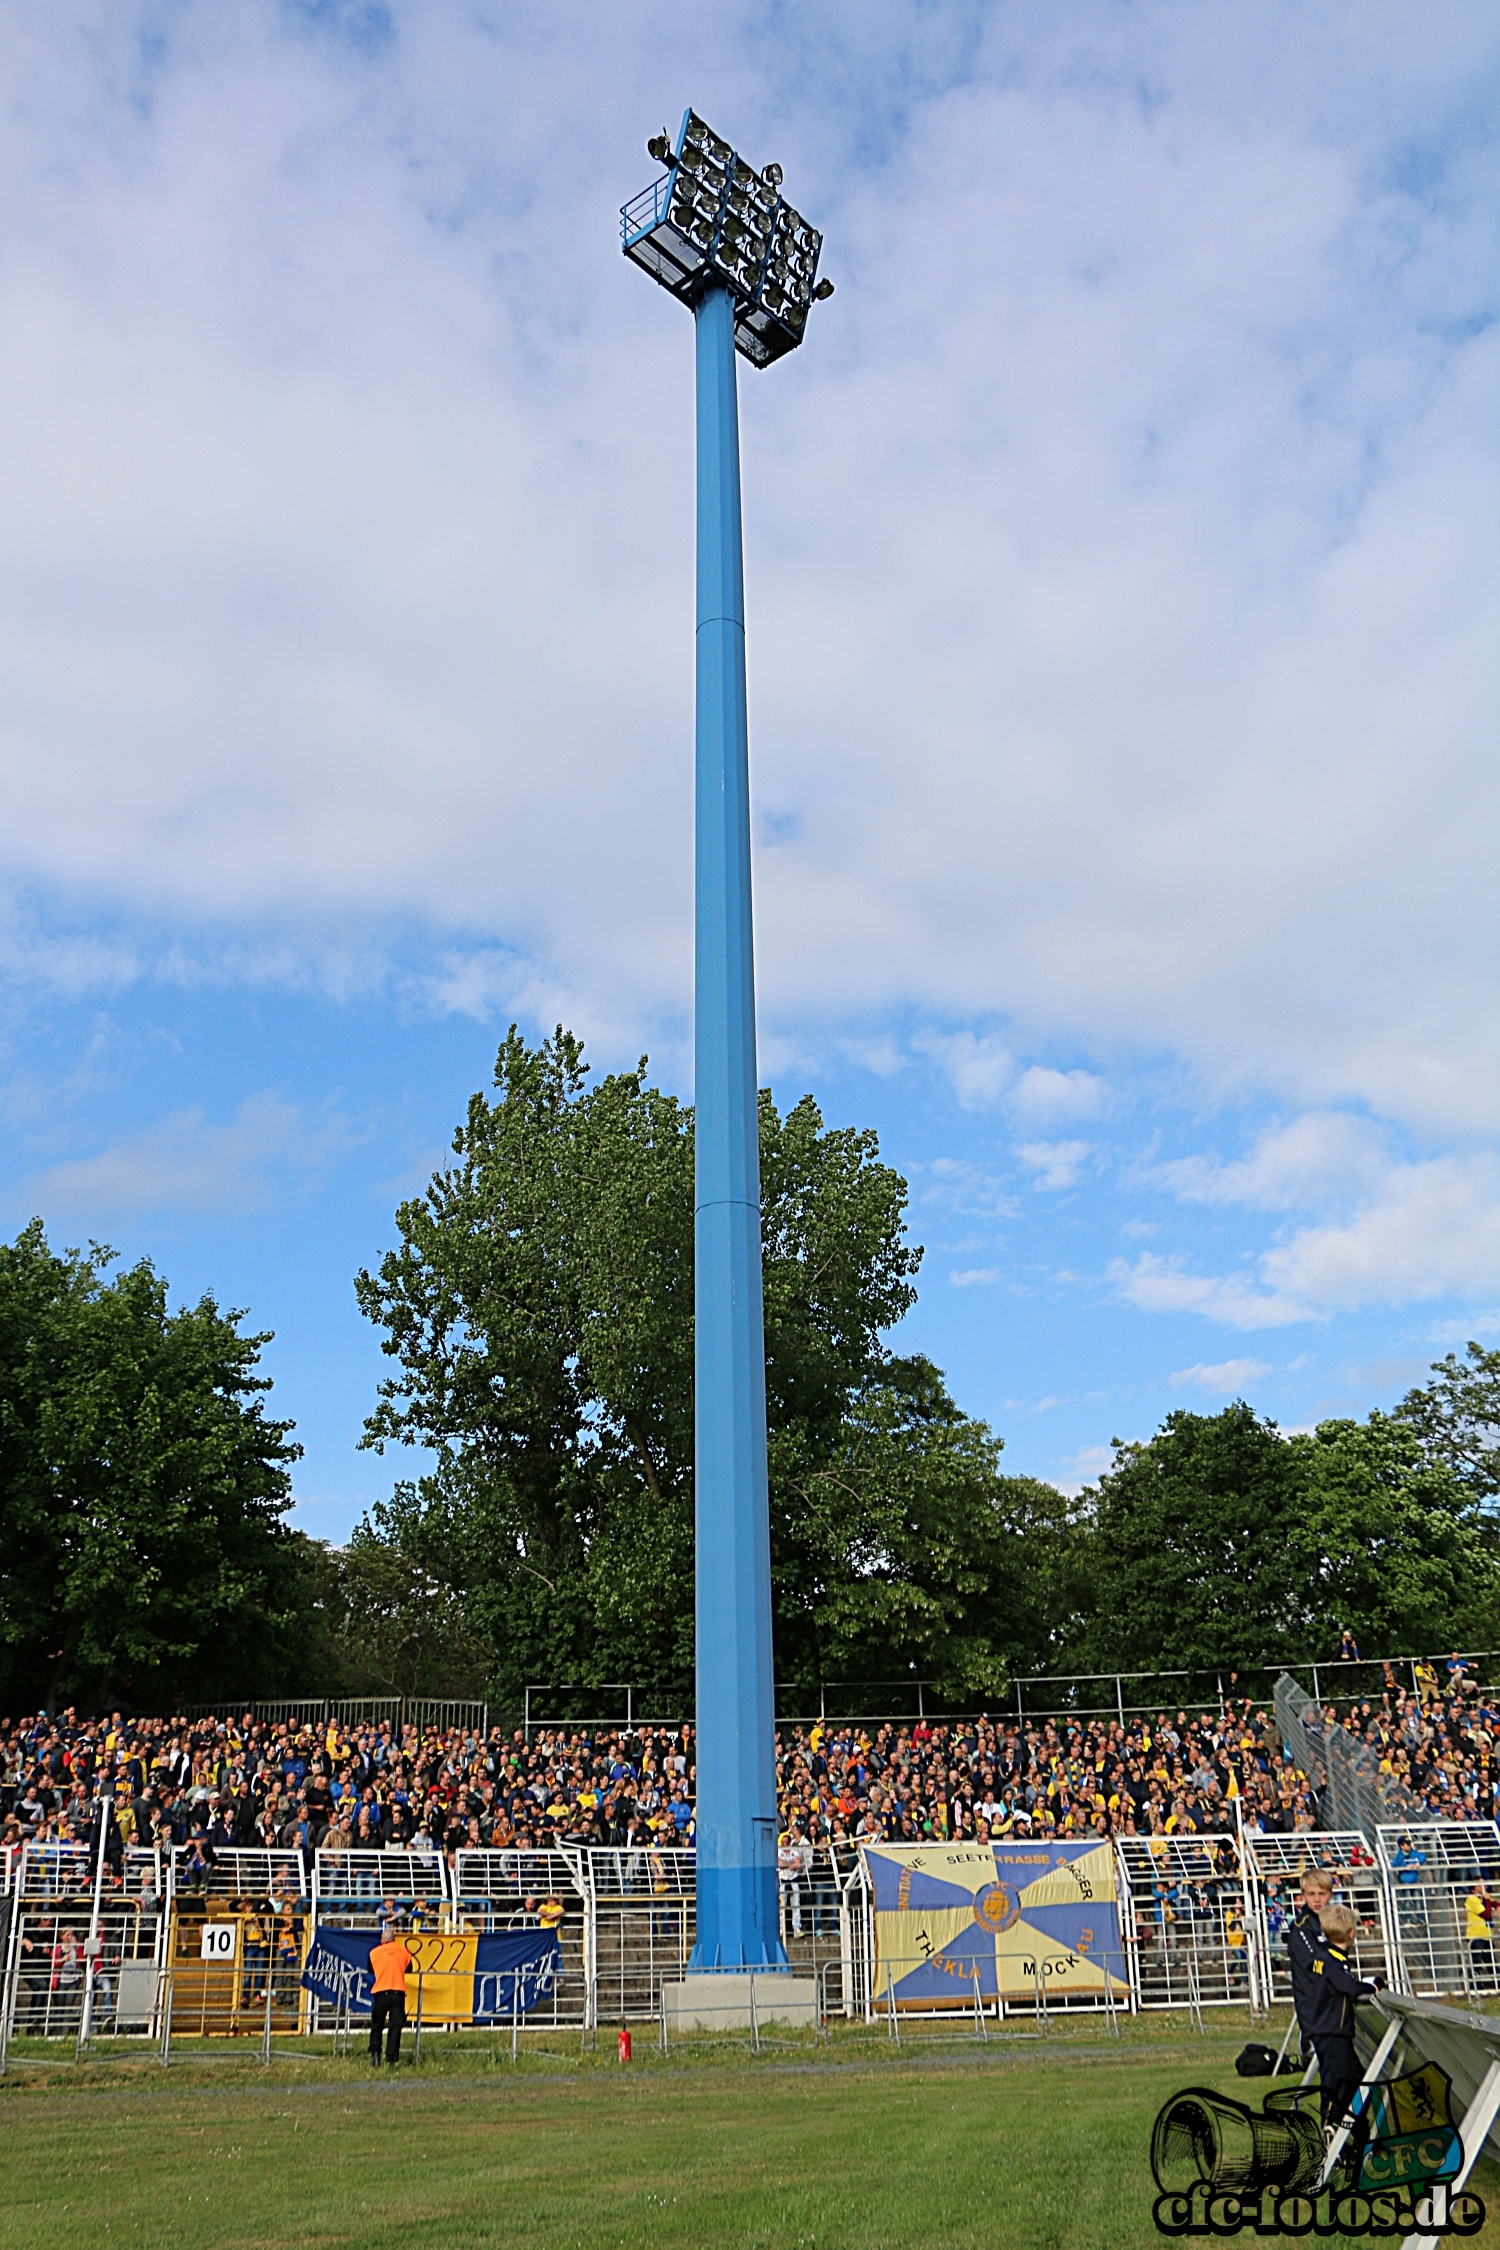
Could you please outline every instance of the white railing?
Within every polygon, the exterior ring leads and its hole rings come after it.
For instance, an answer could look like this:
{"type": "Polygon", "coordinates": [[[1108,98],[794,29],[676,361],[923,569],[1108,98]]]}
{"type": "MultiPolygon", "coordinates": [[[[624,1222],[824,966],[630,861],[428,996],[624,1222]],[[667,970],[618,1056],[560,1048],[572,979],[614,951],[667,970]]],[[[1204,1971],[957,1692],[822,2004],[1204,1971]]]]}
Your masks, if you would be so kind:
{"type": "Polygon", "coordinates": [[[1351,1961],[1358,1975],[1399,1982],[1392,1937],[1389,1898],[1382,1870],[1361,1831],[1302,1831],[1290,1834],[1262,1834],[1247,1828],[1243,1836],[1254,1929],[1258,2005],[1264,2010],[1291,2004],[1291,1976],[1285,1944],[1289,1924],[1300,1909],[1300,1881],[1309,1868],[1323,1868],[1335,1881],[1334,1900],[1355,1912],[1358,1924],[1351,1947],[1351,1961]]]}
{"type": "Polygon", "coordinates": [[[1400,1989],[1413,1996],[1461,1995],[1474,1998],[1493,1996],[1500,1988],[1495,1969],[1495,1946],[1500,1937],[1500,1920],[1491,1925],[1469,1909],[1469,1898],[1500,1900],[1500,1831],[1493,1822],[1437,1822],[1381,1825],[1376,1835],[1398,1965],[1400,1989]]]}
{"type": "Polygon", "coordinates": [[[87,1843],[39,1841],[28,1839],[22,1847],[16,1887],[17,1896],[22,1899],[62,1900],[89,1894],[92,1888],[93,1860],[87,1843]]]}
{"type": "Polygon", "coordinates": [[[295,1848],[222,1846],[214,1847],[211,1863],[204,1869],[193,1868],[191,1846],[174,1846],[171,1853],[173,1891],[180,1896],[267,1898],[274,1895],[308,1896],[309,1876],[305,1854],[295,1848]]]}
{"type": "Polygon", "coordinates": [[[1246,2005],[1256,2000],[1253,1906],[1238,1837],[1224,1832],[1196,1835],[1118,1838],[1114,1847],[1120,1871],[1119,1893],[1121,1933],[1135,2005],[1145,2009],[1246,2005]]]}
{"type": "Polygon", "coordinates": [[[419,1901],[443,1905],[450,1898],[443,1855],[435,1850],[426,1852],[394,1847],[373,1849],[355,1848],[344,1850],[320,1850],[313,1855],[312,1894],[315,1905],[357,1909],[375,1917],[382,1911],[400,1913],[419,1901]]]}

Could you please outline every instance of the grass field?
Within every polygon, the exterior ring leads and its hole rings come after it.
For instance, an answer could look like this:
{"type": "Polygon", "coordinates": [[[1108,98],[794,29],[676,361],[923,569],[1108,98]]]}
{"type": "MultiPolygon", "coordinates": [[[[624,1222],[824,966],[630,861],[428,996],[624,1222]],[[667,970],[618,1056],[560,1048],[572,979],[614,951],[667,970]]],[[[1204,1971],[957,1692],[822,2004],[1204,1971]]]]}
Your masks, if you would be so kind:
{"type": "MultiPolygon", "coordinates": [[[[1231,2063],[1249,2024],[1215,2019],[1200,2037],[1174,2019],[1142,2018],[1111,2039],[1096,2021],[984,2047],[910,2036],[898,2055],[868,2031],[847,2029],[822,2046],[791,2036],[754,2058],[738,2043],[701,2041],[662,2060],[646,2037],[629,2067],[614,2060],[612,2033],[591,2057],[559,2038],[511,2063],[508,2043],[428,2039],[420,2068],[375,2076],[362,2059],[280,2051],[269,2071],[247,2056],[176,2051],[169,2071],[142,2055],[62,2065],[21,2048],[0,2088],[0,2239],[7,2250],[102,2244],[382,2250],[643,2250],[646,2245],[724,2245],[736,2250],[1130,2250],[1157,2243],[1147,2154],[1152,2120],[1166,2096],[1190,2084],[1214,2085],[1257,2106],[1267,2083],[1236,2080],[1231,2063]]],[[[1476,2184],[1496,2212],[1477,2240],[1500,2250],[1500,2175],[1483,2168],[1476,2184]]]]}

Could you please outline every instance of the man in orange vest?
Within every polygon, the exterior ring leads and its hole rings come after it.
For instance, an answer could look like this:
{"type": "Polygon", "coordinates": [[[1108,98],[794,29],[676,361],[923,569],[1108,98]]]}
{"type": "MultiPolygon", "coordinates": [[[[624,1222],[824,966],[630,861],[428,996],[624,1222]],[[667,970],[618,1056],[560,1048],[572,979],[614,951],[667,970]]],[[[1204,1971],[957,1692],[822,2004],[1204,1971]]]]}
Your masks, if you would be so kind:
{"type": "Polygon", "coordinates": [[[405,2017],[405,1979],[412,1965],[412,1957],[398,1936],[393,1923],[382,1927],[381,1941],[370,1953],[370,1966],[373,1978],[370,2039],[370,2062],[376,2068],[380,2066],[382,2033],[386,2034],[386,2061],[392,2068],[398,2064],[405,2017]]]}

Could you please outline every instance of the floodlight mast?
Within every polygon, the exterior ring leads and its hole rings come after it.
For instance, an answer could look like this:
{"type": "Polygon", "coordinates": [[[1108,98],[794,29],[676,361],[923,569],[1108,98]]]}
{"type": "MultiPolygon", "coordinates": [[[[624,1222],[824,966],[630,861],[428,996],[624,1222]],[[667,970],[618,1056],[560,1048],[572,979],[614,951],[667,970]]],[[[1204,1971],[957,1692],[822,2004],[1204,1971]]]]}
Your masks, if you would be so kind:
{"type": "Polygon", "coordinates": [[[662,133],[648,147],[668,171],[622,210],[623,251],[695,312],[697,489],[695,1001],[695,1408],[697,1919],[691,1970],[785,1969],[787,1957],[779,1934],[772,1640],[742,545],[735,350],[764,367],[801,343],[811,302],[832,289],[815,281],[821,239],[781,197],[779,166],[755,172],[688,109],[673,146],[662,133]]]}

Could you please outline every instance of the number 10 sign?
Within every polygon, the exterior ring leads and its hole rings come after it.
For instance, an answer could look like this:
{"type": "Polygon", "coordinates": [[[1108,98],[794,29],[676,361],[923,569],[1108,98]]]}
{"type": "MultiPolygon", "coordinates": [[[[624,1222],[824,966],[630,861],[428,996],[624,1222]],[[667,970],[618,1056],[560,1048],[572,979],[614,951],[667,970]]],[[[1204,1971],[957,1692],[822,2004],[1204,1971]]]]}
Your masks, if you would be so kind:
{"type": "Polygon", "coordinates": [[[200,1957],[205,1962],[232,1962],[236,1954],[237,1924],[233,1922],[223,1923],[206,1922],[201,1928],[200,1957]]]}

